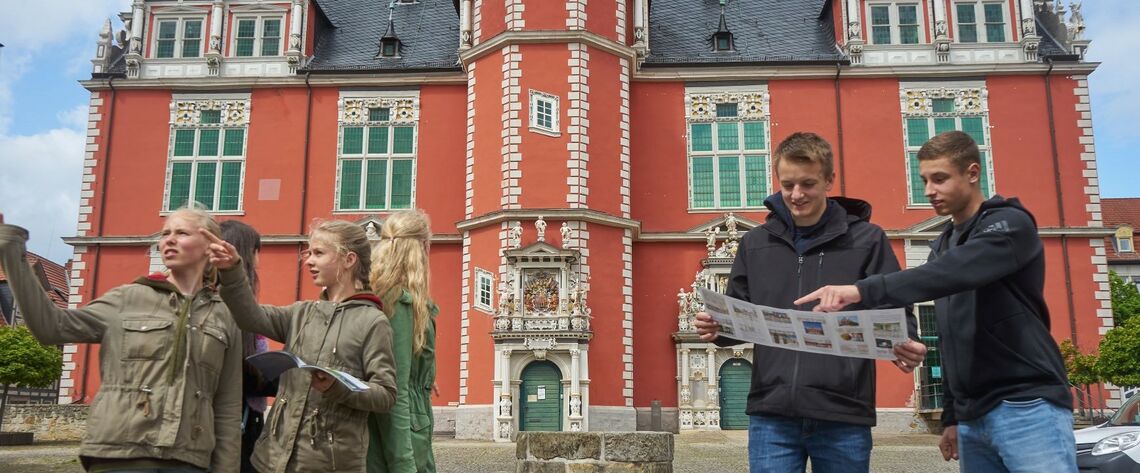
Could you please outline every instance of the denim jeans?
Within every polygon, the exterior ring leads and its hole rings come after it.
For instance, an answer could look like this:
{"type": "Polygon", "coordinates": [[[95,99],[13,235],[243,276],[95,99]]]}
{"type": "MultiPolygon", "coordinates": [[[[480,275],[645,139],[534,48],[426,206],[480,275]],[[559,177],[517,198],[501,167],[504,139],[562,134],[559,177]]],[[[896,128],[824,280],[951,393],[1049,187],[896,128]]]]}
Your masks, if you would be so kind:
{"type": "Polygon", "coordinates": [[[979,419],[959,422],[958,433],[960,471],[964,473],[1016,472],[1077,472],[1072,419],[1072,411],[1039,398],[1031,401],[1004,401],[979,419]]]}
{"type": "Polygon", "coordinates": [[[813,473],[868,473],[872,443],[870,427],[861,425],[801,418],[760,415],[749,417],[749,464],[751,473],[771,472],[776,473],[805,472],[806,461],[810,458],[813,473]]]}

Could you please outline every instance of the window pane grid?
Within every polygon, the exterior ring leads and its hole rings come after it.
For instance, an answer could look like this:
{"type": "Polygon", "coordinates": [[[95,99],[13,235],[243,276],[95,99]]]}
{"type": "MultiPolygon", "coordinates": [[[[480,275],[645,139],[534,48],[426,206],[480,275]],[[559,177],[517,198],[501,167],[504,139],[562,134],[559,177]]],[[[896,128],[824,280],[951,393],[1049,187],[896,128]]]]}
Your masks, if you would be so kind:
{"type": "MultiPolygon", "coordinates": [[[[962,131],[970,135],[980,147],[980,186],[986,198],[992,195],[989,174],[989,151],[988,140],[983,117],[975,116],[959,116],[957,117],[924,117],[906,118],[905,123],[906,128],[907,162],[910,184],[910,200],[912,204],[930,204],[924,194],[925,187],[919,172],[918,151],[925,142],[937,134],[954,130],[962,131]]],[[[938,100],[946,100],[953,106],[953,99],[935,99],[934,111],[939,112],[938,100]]]]}
{"type": "Polygon", "coordinates": [[[984,19],[986,24],[986,42],[1005,42],[1005,29],[1003,8],[1003,4],[991,3],[983,4],[984,19]]]}
{"type": "Polygon", "coordinates": [[[263,20],[263,30],[262,47],[261,56],[275,56],[279,54],[279,50],[281,37],[281,20],[277,19],[263,20]]]}
{"type": "MultiPolygon", "coordinates": [[[[365,127],[342,127],[341,164],[342,169],[337,210],[363,210],[404,209],[412,207],[412,187],[414,168],[415,126],[372,125],[365,127]],[[353,158],[345,159],[349,155],[363,155],[365,159],[353,158]]],[[[377,107],[368,110],[369,122],[378,124],[390,120],[390,109],[377,107]]]]}
{"type": "Polygon", "coordinates": [[[690,196],[690,207],[703,209],[724,208],[761,207],[767,191],[767,151],[766,121],[742,121],[735,119],[738,103],[730,107],[723,107],[718,103],[718,115],[728,115],[710,123],[690,123],[690,173],[691,177],[690,196]]]}
{"type": "Polygon", "coordinates": [[[240,210],[240,200],[244,162],[244,128],[223,128],[216,126],[221,120],[221,110],[201,110],[198,116],[198,126],[172,129],[173,139],[170,152],[171,165],[166,210],[171,211],[186,205],[189,201],[195,201],[211,211],[229,211],[240,210]]]}

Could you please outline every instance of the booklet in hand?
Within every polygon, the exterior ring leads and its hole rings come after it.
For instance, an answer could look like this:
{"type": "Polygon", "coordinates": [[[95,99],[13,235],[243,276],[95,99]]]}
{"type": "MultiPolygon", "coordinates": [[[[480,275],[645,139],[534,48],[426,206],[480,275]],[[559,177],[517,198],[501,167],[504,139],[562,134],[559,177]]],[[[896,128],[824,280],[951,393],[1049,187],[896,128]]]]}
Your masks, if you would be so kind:
{"type": "Polygon", "coordinates": [[[351,391],[358,392],[370,389],[368,385],[358,378],[342,371],[308,364],[292,353],[283,350],[281,351],[269,351],[253,355],[245,358],[251,365],[258,369],[262,376],[268,380],[275,380],[284,372],[290,369],[297,368],[313,371],[320,371],[332,377],[351,391]]]}

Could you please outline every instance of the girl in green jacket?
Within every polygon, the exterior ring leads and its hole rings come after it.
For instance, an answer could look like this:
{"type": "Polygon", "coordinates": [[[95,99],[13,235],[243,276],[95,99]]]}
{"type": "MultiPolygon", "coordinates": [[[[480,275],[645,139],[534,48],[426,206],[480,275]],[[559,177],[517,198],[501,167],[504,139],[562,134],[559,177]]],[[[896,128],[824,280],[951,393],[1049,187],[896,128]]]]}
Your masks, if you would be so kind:
{"type": "Polygon", "coordinates": [[[370,415],[369,421],[370,439],[367,464],[369,473],[394,472],[436,472],[431,442],[433,429],[432,407],[430,396],[435,384],[435,315],[439,312],[429,296],[430,276],[428,255],[431,233],[427,216],[421,212],[408,210],[395,213],[385,220],[380,230],[381,242],[372,263],[371,287],[382,299],[393,329],[393,349],[397,370],[397,401],[390,412],[370,415]]]}
{"type": "Polygon", "coordinates": [[[285,371],[279,378],[279,388],[252,457],[252,465],[261,473],[365,472],[369,433],[367,425],[368,414],[388,412],[396,398],[395,367],[393,362],[391,329],[388,319],[380,310],[380,300],[366,288],[371,258],[371,244],[360,225],[341,220],[329,220],[316,225],[311,233],[304,264],[315,285],[323,288],[320,300],[300,301],[285,307],[257,305],[235,247],[213,236],[210,261],[220,270],[221,296],[241,329],[259,333],[284,344],[285,349],[310,364],[333,369],[355,376],[369,386],[358,392],[322,373],[297,369],[285,371]]]}

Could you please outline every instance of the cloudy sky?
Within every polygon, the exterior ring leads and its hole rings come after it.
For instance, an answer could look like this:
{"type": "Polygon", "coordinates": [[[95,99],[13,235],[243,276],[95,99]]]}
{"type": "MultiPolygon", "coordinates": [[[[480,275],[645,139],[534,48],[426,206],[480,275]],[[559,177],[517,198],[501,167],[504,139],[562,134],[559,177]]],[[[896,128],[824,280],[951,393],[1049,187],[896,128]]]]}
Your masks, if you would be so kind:
{"type": "MultiPolygon", "coordinates": [[[[106,19],[115,17],[114,29],[120,28],[116,12],[129,10],[130,0],[3,0],[0,17],[0,52],[0,209],[7,221],[27,227],[32,233],[29,249],[61,264],[71,256],[70,248],[60,238],[75,234],[86,122],[88,92],[75,82],[88,76],[99,30],[106,19]]],[[[1140,133],[1135,133],[1135,124],[1140,122],[1140,62],[1133,52],[1140,39],[1140,0],[1095,0],[1085,2],[1084,12],[1088,33],[1093,41],[1088,60],[1103,62],[1090,80],[1102,195],[1106,197],[1140,197],[1140,186],[1134,184],[1140,172],[1140,133]]]]}

